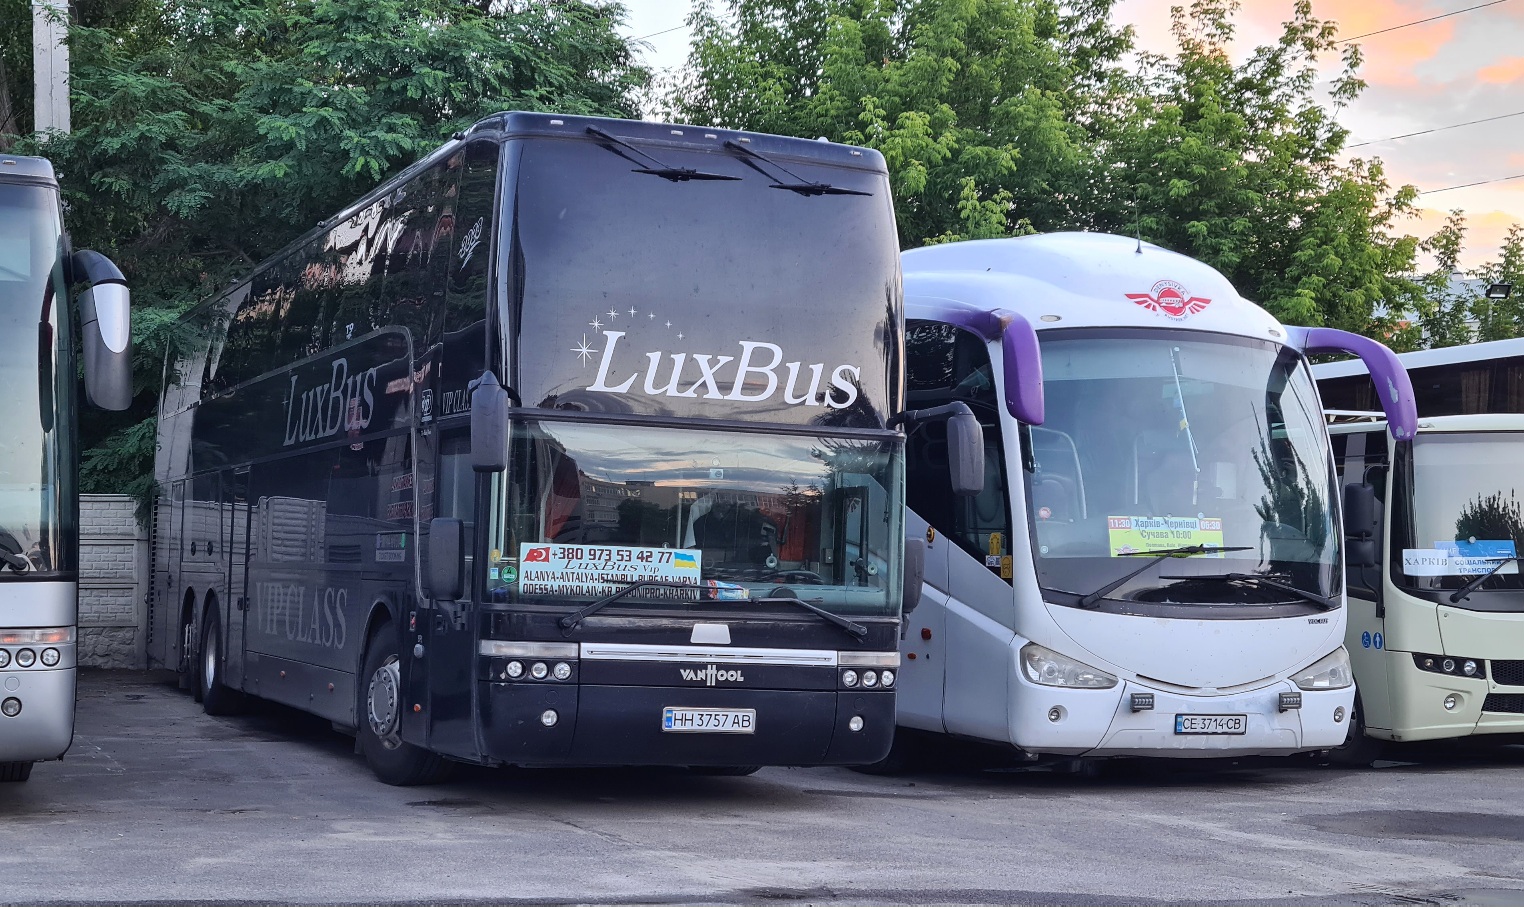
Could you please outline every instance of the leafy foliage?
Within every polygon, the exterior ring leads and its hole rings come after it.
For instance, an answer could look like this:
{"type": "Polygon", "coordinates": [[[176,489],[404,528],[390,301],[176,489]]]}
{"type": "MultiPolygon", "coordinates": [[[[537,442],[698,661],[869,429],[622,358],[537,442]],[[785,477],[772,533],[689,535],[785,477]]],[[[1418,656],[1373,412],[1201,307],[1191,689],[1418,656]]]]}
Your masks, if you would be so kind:
{"type": "Polygon", "coordinates": [[[1524,513],[1516,493],[1511,489],[1506,500],[1500,492],[1485,496],[1479,495],[1475,501],[1468,502],[1462,509],[1456,521],[1456,540],[1511,540],[1519,544],[1524,544],[1524,513]]]}
{"type": "Polygon", "coordinates": [[[635,116],[635,96],[649,78],[618,31],[624,8],[608,0],[514,0],[473,3],[445,0],[104,0],[83,7],[71,31],[73,134],[15,139],[14,150],[51,157],[62,177],[75,245],[111,254],[133,285],[138,397],[127,415],[84,414],[85,490],[114,489],[143,474],[152,457],[152,431],[145,429],[176,316],[393,173],[483,116],[511,108],[635,116]]]}

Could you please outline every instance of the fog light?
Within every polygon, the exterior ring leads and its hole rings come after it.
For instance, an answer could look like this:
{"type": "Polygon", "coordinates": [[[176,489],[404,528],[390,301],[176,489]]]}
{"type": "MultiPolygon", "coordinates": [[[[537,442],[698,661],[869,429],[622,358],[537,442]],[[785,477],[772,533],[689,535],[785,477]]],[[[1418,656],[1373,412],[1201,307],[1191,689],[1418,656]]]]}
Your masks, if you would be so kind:
{"type": "Polygon", "coordinates": [[[880,685],[885,688],[892,686],[895,680],[895,676],[893,672],[889,670],[885,670],[880,673],[880,685]]]}
{"type": "Polygon", "coordinates": [[[11,661],[11,655],[8,649],[0,649],[0,669],[7,667],[11,661]]]}
{"type": "Polygon", "coordinates": [[[29,648],[23,648],[16,652],[15,657],[15,661],[18,666],[24,668],[32,666],[36,660],[35,652],[29,648]]]}
{"type": "Polygon", "coordinates": [[[555,664],[552,673],[554,678],[559,681],[567,680],[571,676],[572,670],[570,665],[564,662],[555,664]]]}
{"type": "Polygon", "coordinates": [[[863,687],[868,688],[876,687],[878,681],[877,674],[873,671],[864,671],[861,676],[861,682],[863,687]]]}
{"type": "Polygon", "coordinates": [[[506,665],[505,672],[506,676],[511,679],[519,679],[524,673],[524,667],[522,663],[518,661],[511,661],[506,665]]]}
{"type": "Polygon", "coordinates": [[[46,648],[41,655],[41,661],[44,666],[51,667],[56,666],[60,661],[60,653],[57,649],[51,648],[46,648]]]}
{"type": "Polygon", "coordinates": [[[1478,667],[1476,661],[1467,659],[1462,666],[1462,672],[1467,676],[1473,676],[1476,674],[1478,667]]]}
{"type": "Polygon", "coordinates": [[[852,670],[846,670],[842,672],[841,679],[844,686],[849,687],[855,687],[858,683],[858,674],[852,670]]]}
{"type": "Polygon", "coordinates": [[[548,674],[549,670],[546,664],[542,662],[536,662],[531,666],[530,671],[532,678],[537,680],[544,679],[548,674]]]}
{"type": "Polygon", "coordinates": [[[1050,722],[1058,722],[1063,718],[1064,712],[1062,708],[1058,706],[1054,706],[1048,710],[1047,716],[1050,722]]]}
{"type": "Polygon", "coordinates": [[[554,710],[545,710],[540,717],[541,724],[548,728],[553,727],[558,723],[558,713],[554,710]]]}
{"type": "Polygon", "coordinates": [[[858,732],[862,730],[865,723],[862,716],[854,716],[849,720],[848,725],[849,729],[854,732],[858,732]]]}
{"type": "Polygon", "coordinates": [[[1448,711],[1452,711],[1456,709],[1459,701],[1457,696],[1454,694],[1450,694],[1445,697],[1443,704],[1444,708],[1448,711]]]}
{"type": "Polygon", "coordinates": [[[0,705],[0,713],[2,713],[7,717],[15,717],[22,711],[22,702],[18,699],[13,697],[7,698],[0,705]]]}
{"type": "Polygon", "coordinates": [[[1344,720],[1345,714],[1345,709],[1341,706],[1335,708],[1333,715],[1333,719],[1336,723],[1340,723],[1344,720]]]}

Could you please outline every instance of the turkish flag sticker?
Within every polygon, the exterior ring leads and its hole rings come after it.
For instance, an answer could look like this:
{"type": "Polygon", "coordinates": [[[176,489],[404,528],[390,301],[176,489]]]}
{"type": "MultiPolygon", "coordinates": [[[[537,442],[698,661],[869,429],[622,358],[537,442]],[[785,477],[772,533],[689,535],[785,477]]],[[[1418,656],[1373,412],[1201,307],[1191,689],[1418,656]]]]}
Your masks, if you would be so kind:
{"type": "Polygon", "coordinates": [[[531,548],[526,554],[524,558],[524,563],[546,563],[550,562],[550,548],[548,547],[531,548]]]}

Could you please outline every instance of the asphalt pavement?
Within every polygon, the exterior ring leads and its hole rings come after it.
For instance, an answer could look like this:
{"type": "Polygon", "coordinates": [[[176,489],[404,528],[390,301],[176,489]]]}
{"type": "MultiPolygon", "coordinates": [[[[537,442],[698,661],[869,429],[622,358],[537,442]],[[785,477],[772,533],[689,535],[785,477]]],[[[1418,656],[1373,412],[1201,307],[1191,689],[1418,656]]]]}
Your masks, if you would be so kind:
{"type": "Polygon", "coordinates": [[[465,770],[448,784],[398,789],[376,782],[347,738],[320,721],[270,704],[232,718],[211,718],[173,684],[145,674],[82,674],[76,741],[63,762],[38,764],[28,783],[0,785],[0,903],[671,903],[822,904],[826,903],[1053,904],[1186,903],[1524,905],[1524,747],[1406,751],[1370,770],[1331,769],[1284,761],[1218,766],[1153,766],[1097,777],[1038,769],[992,769],[970,764],[887,779],[839,769],[767,769],[745,778],[700,777],[680,770],[465,770]]]}

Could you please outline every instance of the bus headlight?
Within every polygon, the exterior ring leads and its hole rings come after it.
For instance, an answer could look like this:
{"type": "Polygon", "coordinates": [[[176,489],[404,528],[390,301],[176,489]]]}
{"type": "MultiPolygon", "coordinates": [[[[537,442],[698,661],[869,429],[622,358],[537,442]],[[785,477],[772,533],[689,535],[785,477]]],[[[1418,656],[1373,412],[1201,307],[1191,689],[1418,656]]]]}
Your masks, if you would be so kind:
{"type": "Polygon", "coordinates": [[[0,669],[8,667],[11,661],[11,655],[9,651],[0,647],[0,669]]]}
{"type": "Polygon", "coordinates": [[[35,663],[36,657],[35,652],[29,648],[23,648],[16,652],[15,659],[16,664],[20,667],[25,668],[31,667],[35,663]]]}
{"type": "Polygon", "coordinates": [[[58,649],[52,648],[47,648],[42,651],[40,658],[43,665],[47,667],[53,667],[60,663],[61,655],[58,649]]]}
{"type": "Polygon", "coordinates": [[[1301,689],[1310,691],[1343,689],[1350,686],[1354,683],[1348,654],[1344,647],[1341,646],[1328,655],[1311,665],[1292,675],[1290,679],[1301,689]]]}
{"type": "Polygon", "coordinates": [[[1027,678],[1034,683],[1046,686],[1087,689],[1106,689],[1115,687],[1118,681],[1116,677],[1034,643],[1029,643],[1020,650],[1020,659],[1027,678]]]}

